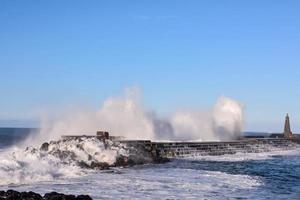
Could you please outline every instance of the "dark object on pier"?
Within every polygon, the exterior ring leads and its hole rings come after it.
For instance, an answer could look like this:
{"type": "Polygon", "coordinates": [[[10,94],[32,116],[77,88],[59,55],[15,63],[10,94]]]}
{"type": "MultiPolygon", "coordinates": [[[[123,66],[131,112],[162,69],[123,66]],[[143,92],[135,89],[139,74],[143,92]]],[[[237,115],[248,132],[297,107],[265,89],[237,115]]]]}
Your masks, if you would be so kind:
{"type": "Polygon", "coordinates": [[[109,132],[105,131],[98,131],[97,130],[96,135],[64,135],[63,134],[62,139],[73,139],[90,138],[97,138],[97,139],[105,141],[106,140],[110,140],[114,141],[116,140],[120,140],[124,139],[124,137],[118,136],[110,136],[109,132]]]}
{"type": "Polygon", "coordinates": [[[77,197],[74,195],[67,195],[55,192],[48,193],[43,196],[45,197],[43,197],[39,194],[32,192],[33,191],[27,192],[20,192],[12,190],[9,190],[5,191],[0,191],[0,200],[92,200],[92,198],[90,196],[86,195],[78,195],[77,197]]]}
{"type": "Polygon", "coordinates": [[[103,131],[97,131],[97,133],[96,134],[98,139],[109,139],[109,132],[103,131]]]}

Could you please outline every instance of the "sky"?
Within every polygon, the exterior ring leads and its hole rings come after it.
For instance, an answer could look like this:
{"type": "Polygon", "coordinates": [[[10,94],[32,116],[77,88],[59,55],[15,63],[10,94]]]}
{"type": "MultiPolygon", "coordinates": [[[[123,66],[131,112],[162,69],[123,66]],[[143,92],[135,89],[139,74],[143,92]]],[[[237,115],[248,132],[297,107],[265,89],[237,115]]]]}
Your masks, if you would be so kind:
{"type": "Polygon", "coordinates": [[[63,0],[41,1],[1,0],[0,8],[0,126],[13,126],[17,124],[24,126],[32,126],[37,119],[37,113],[41,110],[59,110],[69,105],[87,105],[97,108],[108,97],[120,95],[126,87],[139,87],[142,92],[145,106],[163,114],[185,107],[208,107],[214,105],[218,97],[223,95],[241,102],[245,107],[246,130],[263,131],[282,131],[285,113],[290,113],[292,125],[296,131],[300,132],[300,23],[300,1],[258,0],[247,1],[231,0],[200,0],[121,1],[91,1],[63,0]]]}

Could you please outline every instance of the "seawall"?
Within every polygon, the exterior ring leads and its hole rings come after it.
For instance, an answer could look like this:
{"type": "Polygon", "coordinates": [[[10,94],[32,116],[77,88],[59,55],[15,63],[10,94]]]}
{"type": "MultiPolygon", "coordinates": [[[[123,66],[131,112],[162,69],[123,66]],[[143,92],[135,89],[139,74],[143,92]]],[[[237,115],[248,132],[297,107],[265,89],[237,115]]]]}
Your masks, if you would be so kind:
{"type": "Polygon", "coordinates": [[[208,155],[212,156],[229,154],[242,153],[256,153],[273,151],[280,150],[287,150],[294,149],[300,146],[300,140],[296,139],[282,139],[265,138],[263,139],[249,139],[233,141],[223,142],[152,142],[149,140],[130,140],[126,140],[114,141],[119,142],[135,148],[137,148],[151,154],[154,159],[167,158],[173,158],[180,157],[201,155],[203,156],[208,155]]]}

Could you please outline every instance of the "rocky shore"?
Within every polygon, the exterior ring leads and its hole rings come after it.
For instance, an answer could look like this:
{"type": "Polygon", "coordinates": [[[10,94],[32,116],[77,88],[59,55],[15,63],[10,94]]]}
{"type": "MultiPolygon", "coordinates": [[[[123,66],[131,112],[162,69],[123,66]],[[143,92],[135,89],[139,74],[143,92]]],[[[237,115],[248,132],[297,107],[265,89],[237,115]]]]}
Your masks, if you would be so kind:
{"type": "Polygon", "coordinates": [[[12,190],[9,190],[5,191],[0,191],[0,200],[92,200],[92,198],[90,196],[86,195],[77,195],[79,196],[72,195],[68,195],[55,192],[47,193],[43,196],[37,193],[31,192],[33,191],[27,192],[20,192],[12,190]]]}

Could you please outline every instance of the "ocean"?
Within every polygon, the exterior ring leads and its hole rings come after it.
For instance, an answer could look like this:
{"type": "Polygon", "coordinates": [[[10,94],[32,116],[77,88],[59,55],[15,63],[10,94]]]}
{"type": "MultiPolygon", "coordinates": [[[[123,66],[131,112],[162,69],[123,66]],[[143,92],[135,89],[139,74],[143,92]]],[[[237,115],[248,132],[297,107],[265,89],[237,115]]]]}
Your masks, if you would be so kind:
{"type": "MultiPolygon", "coordinates": [[[[223,199],[300,199],[300,147],[293,150],[262,153],[239,154],[218,156],[200,156],[181,159],[175,159],[168,163],[162,164],[150,164],[124,168],[115,168],[105,171],[98,171],[81,169],[69,163],[60,163],[61,161],[45,155],[41,156],[41,152],[29,151],[23,152],[16,146],[26,138],[33,130],[27,129],[0,128],[0,190],[12,189],[19,191],[33,191],[43,194],[47,192],[55,191],[70,194],[88,194],[94,199],[223,199]]],[[[90,152],[97,147],[89,141],[88,146],[90,152]]],[[[101,156],[113,156],[112,152],[107,152],[101,156]]],[[[74,152],[83,156],[78,150],[72,147],[74,152]]]]}

